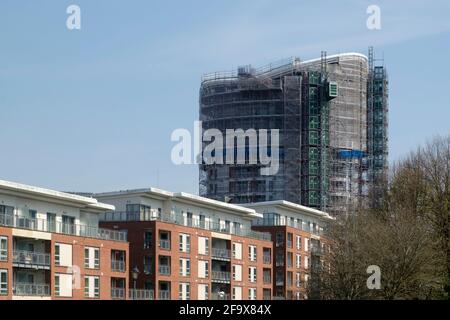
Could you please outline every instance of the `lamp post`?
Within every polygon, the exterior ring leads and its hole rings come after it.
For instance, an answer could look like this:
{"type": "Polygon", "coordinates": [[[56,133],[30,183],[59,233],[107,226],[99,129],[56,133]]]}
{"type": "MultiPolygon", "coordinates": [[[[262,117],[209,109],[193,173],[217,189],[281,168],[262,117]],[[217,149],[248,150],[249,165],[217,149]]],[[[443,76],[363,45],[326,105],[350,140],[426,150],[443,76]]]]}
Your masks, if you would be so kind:
{"type": "Polygon", "coordinates": [[[139,270],[137,266],[135,266],[132,270],[132,276],[134,283],[133,300],[137,299],[136,298],[136,283],[138,278],[139,272],[139,270]]]}

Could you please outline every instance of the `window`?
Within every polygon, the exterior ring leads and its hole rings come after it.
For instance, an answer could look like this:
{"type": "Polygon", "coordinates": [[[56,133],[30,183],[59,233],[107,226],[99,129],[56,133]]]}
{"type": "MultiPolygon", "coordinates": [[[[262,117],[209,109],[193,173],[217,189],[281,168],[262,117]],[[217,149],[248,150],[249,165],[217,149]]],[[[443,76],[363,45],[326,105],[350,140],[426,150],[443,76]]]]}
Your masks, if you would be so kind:
{"type": "Polygon", "coordinates": [[[242,298],[242,287],[233,287],[232,290],[232,300],[241,300],[242,298]]]}
{"type": "Polygon", "coordinates": [[[99,298],[100,294],[100,280],[98,276],[85,276],[85,297],[90,298],[99,298]]]}
{"type": "Polygon", "coordinates": [[[304,268],[307,269],[309,268],[309,261],[308,256],[305,256],[304,261],[304,268]]]}
{"type": "Polygon", "coordinates": [[[234,259],[241,260],[242,258],[242,244],[240,243],[233,243],[232,246],[232,255],[234,259]]]}
{"type": "Polygon", "coordinates": [[[85,247],[85,255],[84,259],[85,263],[85,268],[94,269],[99,269],[100,265],[100,250],[99,248],[89,247],[85,247]]]}
{"type": "Polygon", "coordinates": [[[60,265],[60,246],[59,244],[55,244],[55,265],[58,266],[60,265]]]}
{"type": "Polygon", "coordinates": [[[276,235],[276,244],[277,248],[278,246],[282,246],[284,243],[284,233],[280,232],[277,232],[276,235]]]}
{"type": "Polygon", "coordinates": [[[296,236],[296,249],[299,250],[301,249],[301,236],[296,236]]]}
{"type": "Polygon", "coordinates": [[[56,214],[52,213],[47,213],[47,231],[52,232],[56,232],[56,214]]]}
{"type": "Polygon", "coordinates": [[[201,278],[205,278],[209,277],[209,261],[201,260],[199,260],[198,263],[198,277],[201,278]]]}
{"type": "Polygon", "coordinates": [[[75,218],[70,216],[64,215],[62,215],[62,229],[63,233],[68,234],[75,234],[75,218]]]}
{"type": "Polygon", "coordinates": [[[8,293],[8,271],[4,269],[0,269],[0,295],[7,295],[8,293]]]}
{"type": "Polygon", "coordinates": [[[145,231],[144,234],[144,249],[150,249],[152,246],[152,240],[153,238],[152,231],[145,231]]]}
{"type": "Polygon", "coordinates": [[[291,252],[287,252],[287,266],[288,268],[292,268],[293,266],[293,253],[291,252]]]}
{"type": "Polygon", "coordinates": [[[240,265],[233,265],[232,268],[232,277],[234,281],[242,281],[242,266],[240,265]]]}
{"type": "Polygon", "coordinates": [[[180,283],[179,286],[179,300],[190,300],[190,284],[188,283],[180,283]]]}
{"type": "Polygon", "coordinates": [[[73,265],[72,260],[72,246],[73,245],[69,244],[56,243],[55,246],[54,250],[55,254],[55,265],[60,266],[70,267],[73,265]]]}
{"type": "Polygon", "coordinates": [[[208,255],[209,253],[209,238],[203,237],[198,237],[198,253],[202,255],[208,255]]]}
{"type": "Polygon", "coordinates": [[[144,262],[143,260],[144,268],[144,274],[149,275],[147,274],[152,274],[153,269],[152,268],[153,264],[152,257],[150,256],[144,256],[144,262]]]}
{"type": "Polygon", "coordinates": [[[293,246],[293,235],[292,233],[288,233],[287,236],[287,246],[288,248],[292,248],[293,246]]]}
{"type": "Polygon", "coordinates": [[[299,287],[301,286],[301,275],[300,273],[296,273],[296,286],[299,287]]]}
{"type": "Polygon", "coordinates": [[[296,268],[301,268],[301,256],[302,255],[298,254],[296,256],[296,268]]]}
{"type": "Polygon", "coordinates": [[[257,247],[252,245],[249,245],[249,260],[252,261],[256,261],[257,259],[257,247]]]}
{"type": "Polygon", "coordinates": [[[56,296],[60,296],[60,277],[57,273],[55,276],[55,294],[56,296]]]}
{"type": "Polygon", "coordinates": [[[186,234],[180,234],[179,237],[179,251],[182,252],[186,253],[190,253],[190,235],[186,234]]]}
{"type": "Polygon", "coordinates": [[[209,300],[209,286],[206,284],[199,284],[198,287],[198,300],[209,300]]]}
{"type": "Polygon", "coordinates": [[[249,276],[248,278],[249,282],[253,282],[252,283],[256,282],[256,267],[249,267],[248,272],[249,270],[249,276]]]}
{"type": "Polygon", "coordinates": [[[179,260],[180,268],[179,272],[180,276],[190,276],[190,259],[184,258],[180,258],[179,260]]]}
{"type": "Polygon", "coordinates": [[[249,288],[248,292],[248,296],[249,300],[256,300],[256,288],[249,288]]]}
{"type": "Polygon", "coordinates": [[[6,237],[0,237],[0,261],[7,261],[8,257],[8,238],[6,237]]]}

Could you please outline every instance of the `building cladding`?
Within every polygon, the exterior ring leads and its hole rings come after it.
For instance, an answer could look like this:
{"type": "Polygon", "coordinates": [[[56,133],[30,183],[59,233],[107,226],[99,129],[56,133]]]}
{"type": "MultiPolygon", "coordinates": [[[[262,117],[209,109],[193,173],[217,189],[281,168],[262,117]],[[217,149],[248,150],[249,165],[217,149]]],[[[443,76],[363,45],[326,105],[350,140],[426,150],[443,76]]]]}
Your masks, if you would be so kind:
{"type": "MultiPolygon", "coordinates": [[[[295,222],[296,234],[301,234],[305,242],[304,248],[308,247],[307,240],[323,231],[326,221],[331,218],[324,213],[290,203],[284,202],[284,206],[289,203],[291,220],[282,215],[275,225],[272,219],[280,205],[272,210],[273,203],[261,204],[257,210],[184,193],[175,193],[153,188],[95,194],[95,197],[106,203],[113,204],[118,211],[105,213],[101,218],[101,226],[112,229],[127,230],[130,243],[130,268],[137,270],[136,277],[130,284],[143,298],[160,300],[175,299],[186,299],[209,300],[214,299],[235,300],[272,299],[274,295],[274,267],[276,259],[274,243],[271,234],[276,235],[277,228],[285,228],[286,221],[295,222]]],[[[299,280],[298,287],[288,287],[282,292],[278,292],[278,297],[305,298],[304,283],[302,288],[299,280]]],[[[297,272],[304,281],[306,271],[299,264],[297,272]]],[[[308,260],[308,249],[302,252],[303,259],[308,260]]]]}
{"type": "Polygon", "coordinates": [[[94,199],[36,187],[0,180],[0,300],[9,299],[40,299],[44,300],[57,299],[128,299],[128,253],[129,245],[123,232],[98,228],[98,215],[107,211],[114,210],[114,206],[101,203],[94,199]]]}
{"type": "Polygon", "coordinates": [[[285,200],[338,214],[365,203],[369,190],[376,178],[383,175],[387,168],[387,75],[383,66],[373,66],[373,51],[369,51],[369,58],[359,53],[346,53],[327,57],[323,52],[322,58],[306,61],[296,58],[272,64],[260,69],[254,69],[249,66],[239,68],[233,72],[218,72],[203,76],[200,91],[200,118],[204,131],[215,127],[225,134],[226,129],[278,129],[280,133],[280,165],[277,173],[269,176],[260,175],[260,164],[200,164],[200,195],[210,198],[235,203],[244,203],[277,200],[285,200]]]}

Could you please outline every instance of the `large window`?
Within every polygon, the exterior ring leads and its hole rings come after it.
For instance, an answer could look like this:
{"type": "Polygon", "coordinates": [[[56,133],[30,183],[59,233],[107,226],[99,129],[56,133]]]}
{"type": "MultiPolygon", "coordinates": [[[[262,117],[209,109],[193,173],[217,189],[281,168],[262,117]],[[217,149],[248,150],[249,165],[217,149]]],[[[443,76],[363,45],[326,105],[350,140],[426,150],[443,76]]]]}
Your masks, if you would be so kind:
{"type": "Polygon", "coordinates": [[[4,269],[0,269],[0,295],[7,295],[8,293],[8,271],[4,269]]]}
{"type": "Polygon", "coordinates": [[[152,231],[150,230],[144,232],[144,249],[150,249],[152,247],[153,235],[152,231]]]}
{"type": "Polygon", "coordinates": [[[7,261],[8,257],[8,239],[9,238],[1,236],[3,237],[0,237],[0,261],[7,261]]]}
{"type": "Polygon", "coordinates": [[[179,259],[180,268],[179,272],[180,276],[190,276],[190,259],[182,258],[179,259]]]}
{"type": "Polygon", "coordinates": [[[56,214],[52,213],[47,213],[47,231],[52,232],[56,232],[56,214]]]}
{"type": "Polygon", "coordinates": [[[179,251],[182,252],[186,253],[190,253],[190,239],[191,239],[190,235],[186,234],[180,234],[179,237],[179,251]]]}
{"type": "Polygon", "coordinates": [[[89,247],[85,247],[85,255],[84,259],[85,263],[85,268],[94,269],[99,269],[100,265],[100,250],[99,248],[89,247]]]}
{"type": "Polygon", "coordinates": [[[253,262],[255,262],[257,259],[257,247],[253,245],[249,245],[248,250],[249,248],[249,253],[248,251],[249,256],[249,260],[253,262]]]}
{"type": "Polygon", "coordinates": [[[55,244],[55,265],[58,266],[60,265],[60,246],[59,244],[55,244]]]}
{"type": "Polygon", "coordinates": [[[90,298],[99,298],[100,296],[100,280],[98,276],[86,276],[85,279],[85,297],[90,298]]]}

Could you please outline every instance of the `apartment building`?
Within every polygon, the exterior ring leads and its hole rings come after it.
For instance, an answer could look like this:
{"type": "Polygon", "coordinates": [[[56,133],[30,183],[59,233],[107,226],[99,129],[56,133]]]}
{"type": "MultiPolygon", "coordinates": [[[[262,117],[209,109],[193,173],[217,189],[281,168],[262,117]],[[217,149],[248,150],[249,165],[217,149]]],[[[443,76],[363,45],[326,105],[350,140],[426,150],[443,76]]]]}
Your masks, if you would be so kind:
{"type": "Polygon", "coordinates": [[[299,300],[308,298],[308,283],[313,282],[311,269],[322,267],[323,260],[322,256],[329,247],[327,240],[323,235],[327,223],[334,218],[324,212],[283,200],[277,200],[241,205],[259,211],[264,217],[253,220],[253,230],[270,233],[273,240],[273,270],[274,276],[273,287],[274,299],[280,299],[299,300]]]}
{"type": "Polygon", "coordinates": [[[115,206],[117,210],[102,214],[100,226],[116,230],[127,230],[130,246],[130,267],[134,276],[130,283],[136,296],[131,298],[165,300],[172,299],[192,300],[230,299],[237,300],[272,299],[272,278],[273,244],[269,234],[252,230],[251,225],[254,219],[262,218],[261,214],[252,209],[184,193],[174,193],[154,188],[131,190],[94,194],[101,201],[115,206]]]}
{"type": "Polygon", "coordinates": [[[0,300],[11,299],[15,300],[36,299],[46,300],[55,299],[126,299],[128,295],[128,251],[129,247],[126,232],[98,228],[99,215],[107,211],[115,210],[113,205],[101,203],[95,199],[6,181],[0,180],[0,300]]]}

